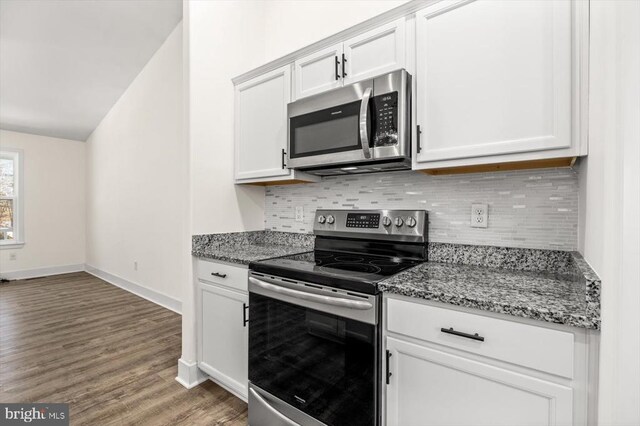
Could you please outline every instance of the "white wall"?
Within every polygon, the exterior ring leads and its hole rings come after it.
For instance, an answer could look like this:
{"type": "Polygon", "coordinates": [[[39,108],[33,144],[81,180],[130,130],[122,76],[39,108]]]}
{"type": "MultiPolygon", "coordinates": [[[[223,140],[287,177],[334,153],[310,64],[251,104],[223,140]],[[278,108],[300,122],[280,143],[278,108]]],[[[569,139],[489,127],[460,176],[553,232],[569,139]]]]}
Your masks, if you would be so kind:
{"type": "Polygon", "coordinates": [[[231,78],[262,63],[264,28],[263,13],[266,2],[258,1],[226,2],[189,2],[189,59],[188,63],[189,97],[190,168],[192,191],[192,234],[263,229],[264,190],[258,187],[244,186],[235,186],[233,182],[234,153],[233,149],[234,90],[231,78]]]}
{"type": "MultiPolygon", "coordinates": [[[[260,187],[234,185],[234,150],[233,139],[234,89],[230,78],[262,63],[264,27],[263,15],[266,2],[258,1],[228,2],[185,1],[183,5],[184,35],[185,123],[185,138],[189,145],[190,228],[192,234],[212,233],[264,229],[264,189],[260,187]]],[[[198,371],[193,367],[196,358],[195,315],[195,293],[191,274],[191,282],[183,287],[182,346],[181,364],[189,366],[191,372],[198,371]]],[[[192,383],[189,373],[185,373],[179,362],[179,378],[182,383],[192,383]]]]}
{"type": "Polygon", "coordinates": [[[4,277],[23,278],[68,270],[81,270],[85,260],[85,143],[77,141],[0,130],[0,146],[5,148],[23,149],[24,185],[24,247],[14,249],[0,248],[0,275],[4,277]],[[11,253],[16,256],[16,260],[10,260],[11,253]]]}
{"type": "Polygon", "coordinates": [[[274,59],[340,31],[399,5],[406,1],[297,1],[185,2],[190,10],[189,37],[189,120],[192,198],[192,234],[264,229],[264,188],[233,185],[233,112],[234,94],[231,78],[274,59]]]}
{"type": "Polygon", "coordinates": [[[175,309],[180,309],[181,288],[188,276],[189,248],[183,237],[189,233],[185,207],[188,203],[187,148],[183,136],[182,23],[179,24],[87,140],[87,226],[87,264],[119,282],[124,280],[137,286],[133,288],[141,294],[166,304],[175,309]]]}
{"type": "Polygon", "coordinates": [[[581,204],[580,250],[602,280],[602,325],[600,358],[599,425],[640,425],[640,294],[640,183],[640,2],[632,1],[605,2],[593,0],[591,7],[590,100],[589,156],[580,165],[581,204]]]}
{"type": "MultiPolygon", "coordinates": [[[[264,187],[238,186],[233,184],[233,134],[234,92],[232,78],[275,58],[314,42],[398,5],[403,1],[304,1],[259,1],[185,1],[183,13],[185,29],[185,63],[186,105],[185,130],[190,152],[191,232],[197,234],[264,229],[264,187]]],[[[193,285],[184,287],[183,300],[182,363],[192,366],[195,359],[195,294],[193,285]]]]}

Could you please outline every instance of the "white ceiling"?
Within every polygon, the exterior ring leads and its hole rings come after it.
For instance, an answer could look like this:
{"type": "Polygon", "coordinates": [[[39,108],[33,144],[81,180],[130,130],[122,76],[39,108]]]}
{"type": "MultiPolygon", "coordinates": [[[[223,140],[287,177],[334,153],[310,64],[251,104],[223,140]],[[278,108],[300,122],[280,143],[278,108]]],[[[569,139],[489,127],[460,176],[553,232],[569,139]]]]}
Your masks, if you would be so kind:
{"type": "Polygon", "coordinates": [[[0,0],[0,128],[9,130],[85,141],[182,18],[182,0],[0,0]]]}

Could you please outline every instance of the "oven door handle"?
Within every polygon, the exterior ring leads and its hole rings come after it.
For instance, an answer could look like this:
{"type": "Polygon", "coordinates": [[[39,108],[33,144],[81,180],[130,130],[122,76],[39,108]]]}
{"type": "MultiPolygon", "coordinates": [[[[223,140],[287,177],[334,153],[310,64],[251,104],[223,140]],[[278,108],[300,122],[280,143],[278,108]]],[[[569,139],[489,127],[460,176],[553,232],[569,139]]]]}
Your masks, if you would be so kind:
{"type": "Polygon", "coordinates": [[[321,295],[288,288],[268,283],[249,276],[249,282],[265,290],[312,302],[334,306],[342,307],[359,310],[365,310],[372,309],[373,305],[367,301],[361,301],[343,298],[321,295]]]}
{"type": "Polygon", "coordinates": [[[360,107],[359,126],[361,143],[364,156],[367,160],[371,158],[371,150],[369,145],[368,124],[367,126],[368,117],[369,103],[371,96],[373,88],[369,87],[365,89],[362,99],[360,107]]]}

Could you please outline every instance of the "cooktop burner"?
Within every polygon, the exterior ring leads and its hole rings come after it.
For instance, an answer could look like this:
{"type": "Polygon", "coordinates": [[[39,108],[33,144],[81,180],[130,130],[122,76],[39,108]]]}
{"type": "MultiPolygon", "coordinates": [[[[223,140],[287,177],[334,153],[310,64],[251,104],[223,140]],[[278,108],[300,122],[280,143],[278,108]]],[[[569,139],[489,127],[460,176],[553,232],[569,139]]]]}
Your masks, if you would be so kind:
{"type": "Polygon", "coordinates": [[[315,242],[313,251],[282,257],[253,262],[248,266],[252,274],[256,273],[309,284],[316,284],[369,294],[378,294],[377,283],[389,277],[423,262],[427,260],[427,242],[428,216],[425,210],[324,210],[318,209],[315,215],[314,228],[315,242]]]}
{"type": "Polygon", "coordinates": [[[347,271],[351,274],[355,276],[357,274],[365,274],[365,275],[378,273],[381,269],[373,265],[362,264],[356,263],[333,263],[321,266],[320,265],[320,269],[329,273],[336,273],[335,270],[347,271]]]}
{"type": "Polygon", "coordinates": [[[249,266],[253,271],[276,275],[280,277],[312,282],[327,285],[373,294],[377,292],[375,284],[388,277],[421,263],[421,261],[398,258],[368,255],[359,253],[354,254],[316,250],[299,254],[254,262],[249,266]]]}

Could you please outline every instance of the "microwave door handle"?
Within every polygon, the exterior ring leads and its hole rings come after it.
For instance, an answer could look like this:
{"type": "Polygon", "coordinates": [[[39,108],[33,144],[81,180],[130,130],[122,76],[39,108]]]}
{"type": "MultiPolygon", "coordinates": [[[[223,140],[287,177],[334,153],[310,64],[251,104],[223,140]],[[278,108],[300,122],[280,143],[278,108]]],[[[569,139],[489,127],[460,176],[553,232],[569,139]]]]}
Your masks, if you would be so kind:
{"type": "Polygon", "coordinates": [[[361,101],[359,122],[360,136],[361,143],[364,156],[367,160],[371,158],[371,151],[370,147],[367,122],[368,114],[369,107],[368,107],[372,92],[372,88],[369,87],[365,90],[361,101]]]}

